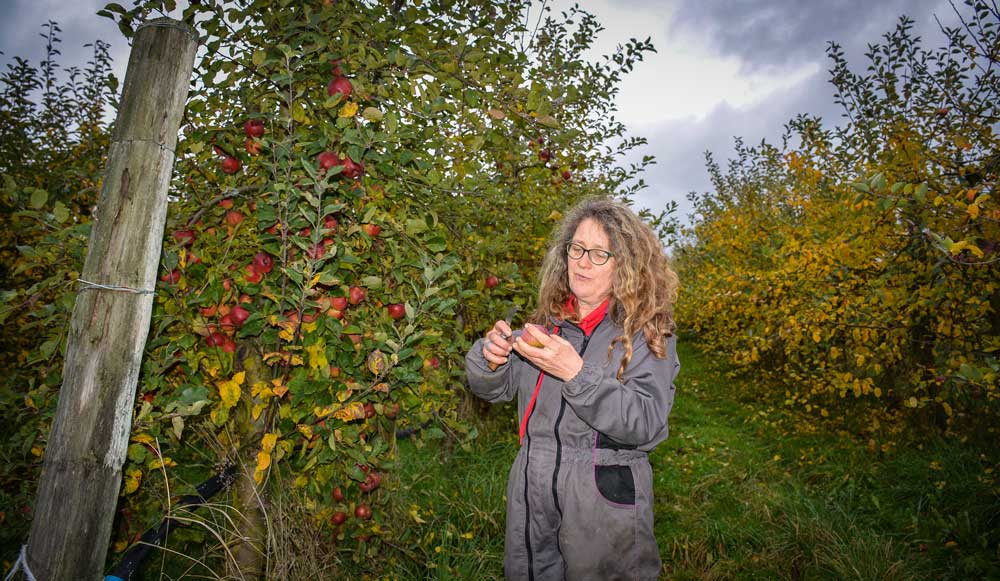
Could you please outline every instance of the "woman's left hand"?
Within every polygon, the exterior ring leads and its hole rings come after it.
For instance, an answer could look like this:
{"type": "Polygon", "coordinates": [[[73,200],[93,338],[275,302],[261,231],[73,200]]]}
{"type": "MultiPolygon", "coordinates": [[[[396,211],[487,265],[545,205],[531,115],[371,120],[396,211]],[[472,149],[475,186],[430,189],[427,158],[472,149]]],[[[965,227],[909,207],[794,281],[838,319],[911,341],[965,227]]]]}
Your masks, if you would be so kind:
{"type": "Polygon", "coordinates": [[[548,335],[540,333],[534,333],[543,346],[537,348],[530,345],[518,335],[514,343],[515,350],[547,374],[564,381],[568,381],[575,377],[583,367],[583,360],[572,345],[564,339],[554,334],[548,335]]]}

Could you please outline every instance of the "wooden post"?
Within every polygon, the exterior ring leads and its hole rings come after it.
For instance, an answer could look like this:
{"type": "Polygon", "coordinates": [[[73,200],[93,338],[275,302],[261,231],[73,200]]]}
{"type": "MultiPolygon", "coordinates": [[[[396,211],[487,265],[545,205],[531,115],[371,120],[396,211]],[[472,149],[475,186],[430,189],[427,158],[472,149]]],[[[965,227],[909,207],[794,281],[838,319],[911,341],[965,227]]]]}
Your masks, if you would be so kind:
{"type": "Polygon", "coordinates": [[[184,23],[163,17],[140,26],[134,39],[84,267],[70,323],[62,382],[56,414],[47,444],[27,551],[27,564],[39,580],[102,579],[131,425],[137,379],[151,317],[153,300],[167,208],[167,192],[173,168],[178,131],[189,88],[197,44],[196,33],[184,23]],[[117,289],[94,287],[87,282],[117,289]]]}

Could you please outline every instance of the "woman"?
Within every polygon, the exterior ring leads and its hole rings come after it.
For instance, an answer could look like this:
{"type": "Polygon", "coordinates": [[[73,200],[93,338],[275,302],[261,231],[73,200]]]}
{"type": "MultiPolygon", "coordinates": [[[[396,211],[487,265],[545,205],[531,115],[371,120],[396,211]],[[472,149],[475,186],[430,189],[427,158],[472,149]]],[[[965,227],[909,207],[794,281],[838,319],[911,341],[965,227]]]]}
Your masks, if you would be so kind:
{"type": "Polygon", "coordinates": [[[483,340],[478,340],[466,357],[466,371],[472,391],[489,402],[507,401],[518,395],[521,447],[508,477],[504,573],[508,579],[559,580],[657,579],[661,564],[653,530],[652,476],[647,453],[668,436],[668,417],[674,397],[673,380],[678,370],[673,314],[678,282],[654,232],[625,205],[605,198],[584,202],[569,212],[558,229],[542,267],[538,307],[531,320],[546,327],[552,335],[533,332],[542,347],[532,347],[504,321],[497,321],[483,340]]]}

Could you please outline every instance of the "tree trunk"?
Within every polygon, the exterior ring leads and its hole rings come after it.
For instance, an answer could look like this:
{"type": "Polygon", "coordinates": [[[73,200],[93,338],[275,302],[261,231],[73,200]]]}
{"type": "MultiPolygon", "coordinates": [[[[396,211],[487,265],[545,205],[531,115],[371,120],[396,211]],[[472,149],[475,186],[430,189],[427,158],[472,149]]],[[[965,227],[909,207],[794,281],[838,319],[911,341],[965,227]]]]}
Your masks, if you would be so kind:
{"type": "MultiPolygon", "coordinates": [[[[236,570],[233,575],[246,581],[266,578],[269,528],[266,517],[268,505],[265,487],[256,483],[254,476],[261,439],[264,431],[267,414],[263,412],[255,421],[250,412],[252,405],[246,405],[236,411],[234,429],[238,439],[238,451],[240,468],[233,490],[234,521],[238,524],[240,538],[236,539],[234,553],[236,570]]],[[[241,349],[240,366],[246,372],[243,397],[248,399],[251,386],[266,380],[264,363],[256,352],[249,350],[244,357],[241,349]]]]}
{"type": "Polygon", "coordinates": [[[71,320],[64,363],[63,378],[56,414],[48,440],[27,551],[27,561],[34,576],[44,580],[82,579],[91,581],[102,577],[131,425],[136,385],[150,320],[167,206],[167,192],[172,172],[179,126],[189,87],[196,47],[196,35],[187,25],[163,17],[143,25],[135,35],[109,155],[81,280],[116,289],[98,288],[81,281],[71,320]]]}

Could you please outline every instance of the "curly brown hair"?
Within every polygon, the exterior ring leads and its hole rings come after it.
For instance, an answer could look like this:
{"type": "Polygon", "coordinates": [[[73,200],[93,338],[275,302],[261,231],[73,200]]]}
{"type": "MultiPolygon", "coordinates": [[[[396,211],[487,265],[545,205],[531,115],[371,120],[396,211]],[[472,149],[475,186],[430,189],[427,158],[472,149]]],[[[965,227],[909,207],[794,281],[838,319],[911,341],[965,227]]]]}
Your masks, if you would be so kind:
{"type": "Polygon", "coordinates": [[[652,353],[661,359],[666,357],[666,340],[675,330],[673,308],[678,294],[679,280],[672,268],[660,242],[650,226],[644,222],[624,203],[605,197],[586,199],[570,210],[555,231],[541,268],[538,307],[529,320],[543,325],[553,318],[575,318],[575,313],[567,313],[565,307],[572,293],[569,286],[567,248],[580,224],[587,219],[594,220],[602,227],[609,240],[610,250],[616,258],[608,314],[623,330],[623,334],[612,341],[608,351],[609,361],[615,344],[621,342],[625,352],[617,374],[620,380],[633,354],[633,337],[641,330],[652,353]]]}

